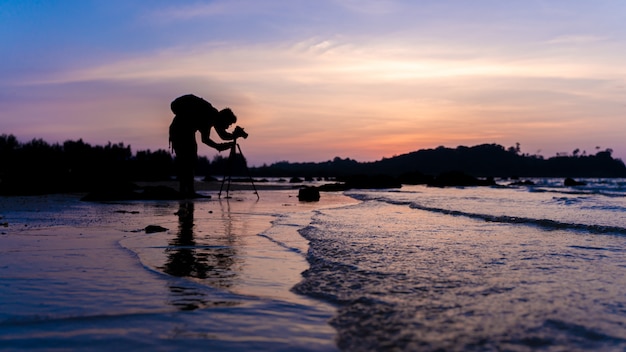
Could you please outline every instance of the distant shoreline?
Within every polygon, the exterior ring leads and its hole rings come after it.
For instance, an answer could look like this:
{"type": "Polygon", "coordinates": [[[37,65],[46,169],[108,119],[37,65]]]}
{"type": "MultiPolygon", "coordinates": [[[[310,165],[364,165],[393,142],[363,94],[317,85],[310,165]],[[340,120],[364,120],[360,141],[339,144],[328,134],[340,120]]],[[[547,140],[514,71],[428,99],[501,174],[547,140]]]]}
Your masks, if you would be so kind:
{"type": "MultiPolygon", "coordinates": [[[[311,179],[336,179],[340,182],[350,183],[349,188],[396,188],[403,184],[432,184],[442,177],[454,174],[465,175],[463,182],[450,185],[489,185],[481,179],[542,177],[579,178],[626,178],[626,166],[622,160],[613,158],[611,148],[592,155],[576,151],[571,155],[561,155],[547,159],[536,155],[522,154],[518,148],[508,148],[495,144],[484,144],[471,147],[462,146],[455,148],[440,147],[412,152],[373,162],[360,162],[350,159],[335,158],[326,162],[317,163],[307,162],[301,163],[279,162],[269,165],[248,168],[246,159],[239,153],[233,160],[219,156],[210,162],[204,157],[199,158],[196,168],[196,175],[230,175],[244,178],[248,174],[255,179],[275,177],[311,179]],[[470,178],[482,180],[478,182],[470,178]]],[[[0,153],[3,157],[0,166],[0,195],[29,195],[74,192],[89,192],[107,187],[107,192],[129,183],[148,182],[170,182],[177,173],[174,155],[165,150],[132,152],[130,147],[122,144],[109,144],[105,146],[92,146],[80,140],[51,145],[42,140],[35,140],[20,144],[14,136],[0,135],[0,153]]],[[[280,189],[298,187],[298,184],[286,182],[282,185],[267,185],[257,181],[258,188],[280,189]]],[[[222,185],[219,181],[206,184],[198,183],[199,189],[216,189],[222,185]]],[[[251,187],[245,182],[238,182],[238,187],[251,187]]]]}

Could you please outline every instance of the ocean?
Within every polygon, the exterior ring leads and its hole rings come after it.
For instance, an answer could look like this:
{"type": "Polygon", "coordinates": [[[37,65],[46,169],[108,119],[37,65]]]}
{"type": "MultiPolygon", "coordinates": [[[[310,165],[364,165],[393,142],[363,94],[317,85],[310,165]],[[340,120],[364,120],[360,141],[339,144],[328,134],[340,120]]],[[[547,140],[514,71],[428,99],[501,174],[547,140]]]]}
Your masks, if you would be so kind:
{"type": "Polygon", "coordinates": [[[77,195],[0,198],[0,303],[0,350],[93,350],[127,348],[143,350],[322,351],[626,351],[626,179],[588,179],[586,186],[564,187],[562,179],[531,179],[533,186],[508,186],[512,181],[500,181],[493,187],[439,188],[406,185],[400,189],[352,190],[342,193],[323,193],[320,202],[298,202],[295,189],[260,191],[261,200],[247,192],[235,192],[231,200],[213,198],[188,202],[167,201],[90,203],[80,201],[77,195]],[[162,232],[145,232],[147,225],[162,226],[162,232]]]}
{"type": "Polygon", "coordinates": [[[311,224],[299,232],[311,242],[308,258],[311,266],[304,274],[305,280],[296,286],[295,291],[333,303],[339,307],[330,323],[338,332],[338,345],[342,350],[355,351],[403,350],[410,351],[625,351],[626,345],[626,179],[602,179],[586,180],[587,186],[565,187],[562,179],[533,179],[533,186],[507,186],[510,182],[502,181],[498,187],[434,188],[422,186],[406,186],[399,190],[350,191],[346,193],[362,202],[346,207],[316,211],[311,224]]]}

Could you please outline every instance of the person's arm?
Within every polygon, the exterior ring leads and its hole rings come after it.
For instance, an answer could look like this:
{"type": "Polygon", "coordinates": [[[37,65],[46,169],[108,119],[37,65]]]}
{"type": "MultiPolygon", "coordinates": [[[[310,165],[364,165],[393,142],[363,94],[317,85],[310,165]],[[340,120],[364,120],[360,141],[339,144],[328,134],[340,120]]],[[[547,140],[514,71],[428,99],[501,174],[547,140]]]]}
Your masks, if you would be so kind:
{"type": "Polygon", "coordinates": [[[236,137],[231,133],[227,131],[225,130],[227,129],[221,129],[217,127],[214,127],[217,133],[222,140],[234,140],[236,137]]]}
{"type": "MultiPolygon", "coordinates": [[[[233,147],[233,142],[222,143],[218,143],[214,141],[210,138],[210,127],[208,130],[200,131],[201,135],[201,139],[203,143],[207,145],[220,151],[228,150],[229,149],[233,147]]],[[[219,130],[216,130],[220,136],[220,138],[227,139],[229,138],[226,138],[222,137],[222,136],[219,132],[219,130]]],[[[226,134],[232,136],[232,134],[228,133],[226,134]]],[[[235,138],[231,138],[229,139],[233,139],[235,138]]]]}

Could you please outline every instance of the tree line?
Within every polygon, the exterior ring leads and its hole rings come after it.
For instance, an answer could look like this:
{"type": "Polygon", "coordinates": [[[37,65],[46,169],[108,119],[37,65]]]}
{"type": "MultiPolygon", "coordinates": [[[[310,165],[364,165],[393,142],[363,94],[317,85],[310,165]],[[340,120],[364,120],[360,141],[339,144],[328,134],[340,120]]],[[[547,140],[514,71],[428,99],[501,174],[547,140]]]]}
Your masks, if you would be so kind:
{"type": "MultiPolygon", "coordinates": [[[[176,174],[173,156],[169,151],[162,149],[155,150],[140,150],[133,154],[130,145],[110,142],[103,146],[89,144],[80,139],[51,144],[41,139],[35,139],[22,143],[13,135],[1,134],[0,139],[0,194],[8,195],[17,194],[35,194],[88,191],[104,183],[135,181],[162,181],[174,179],[176,174]]],[[[199,157],[196,169],[198,175],[223,174],[227,172],[242,173],[247,164],[242,155],[238,154],[231,164],[228,157],[217,155],[211,161],[203,156],[199,157]]]]}
{"type": "MultiPolygon", "coordinates": [[[[394,177],[413,175],[435,175],[445,172],[455,171],[478,177],[626,177],[626,168],[621,160],[612,157],[612,150],[606,149],[593,155],[579,152],[568,156],[560,155],[546,159],[540,156],[521,154],[519,146],[507,148],[496,144],[484,144],[471,147],[460,146],[456,148],[441,147],[421,150],[372,162],[360,162],[347,158],[336,157],[332,160],[316,163],[283,161],[248,169],[246,159],[238,153],[235,160],[229,160],[228,156],[217,155],[210,161],[205,157],[199,158],[196,170],[199,176],[231,174],[245,176],[248,170],[255,177],[341,177],[357,175],[388,175],[394,177]]],[[[75,141],[69,140],[62,143],[50,144],[41,139],[34,139],[25,143],[19,142],[15,136],[2,134],[0,138],[0,194],[34,194],[87,191],[103,183],[134,181],[152,181],[171,180],[176,176],[174,159],[169,151],[161,149],[155,151],[143,150],[133,153],[130,145],[109,143],[103,146],[93,146],[80,139],[75,141]]]]}

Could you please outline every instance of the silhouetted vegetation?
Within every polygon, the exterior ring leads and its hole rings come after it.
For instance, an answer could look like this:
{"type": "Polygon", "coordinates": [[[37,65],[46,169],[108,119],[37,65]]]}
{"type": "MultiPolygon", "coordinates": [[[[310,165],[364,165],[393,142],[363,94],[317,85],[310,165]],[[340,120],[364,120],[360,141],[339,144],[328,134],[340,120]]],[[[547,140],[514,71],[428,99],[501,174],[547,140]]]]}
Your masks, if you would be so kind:
{"type": "MultiPolygon", "coordinates": [[[[612,150],[607,149],[590,156],[577,150],[570,155],[560,155],[546,159],[540,156],[520,154],[519,146],[507,148],[496,144],[484,144],[479,146],[450,148],[442,147],[417,151],[373,162],[360,162],[350,159],[335,158],[322,163],[292,163],[284,161],[249,169],[252,175],[258,177],[335,178],[353,187],[397,187],[401,184],[435,184],[447,177],[454,176],[453,182],[461,184],[491,184],[489,180],[479,180],[475,178],[504,177],[626,177],[626,167],[622,161],[612,157],[612,150]]],[[[83,141],[67,141],[62,144],[49,144],[39,138],[22,144],[12,135],[0,135],[0,195],[37,194],[67,192],[86,192],[96,188],[102,189],[102,184],[123,185],[133,181],[149,181],[172,180],[175,174],[173,157],[167,150],[144,150],[133,154],[130,147],[122,143],[93,146],[83,141]]],[[[204,157],[199,158],[196,170],[198,175],[246,175],[246,159],[240,154],[236,154],[237,159],[232,162],[226,157],[218,155],[211,161],[204,157]]],[[[346,187],[335,187],[340,190],[346,187]]]]}
{"type": "Polygon", "coordinates": [[[12,135],[0,135],[0,194],[34,194],[87,191],[101,184],[121,183],[125,181],[156,181],[170,178],[173,172],[173,161],[170,153],[164,150],[150,151],[140,151],[133,155],[130,146],[126,146],[122,143],[115,144],[109,143],[104,146],[92,146],[81,139],[77,141],[67,141],[62,144],[50,144],[38,138],[26,143],[21,143],[12,135]]]}
{"type": "Polygon", "coordinates": [[[620,159],[614,159],[610,149],[598,152],[594,155],[575,153],[568,156],[561,155],[546,159],[541,156],[520,154],[519,146],[507,148],[496,144],[484,144],[472,147],[460,146],[454,149],[443,147],[421,150],[373,162],[360,163],[350,159],[342,159],[337,157],[331,161],[316,163],[295,163],[281,162],[253,169],[253,174],[269,176],[306,176],[323,177],[330,176],[341,177],[353,175],[391,175],[407,182],[411,180],[421,183],[428,183],[432,176],[454,171],[461,172],[474,177],[626,177],[626,167],[620,159]]]}

